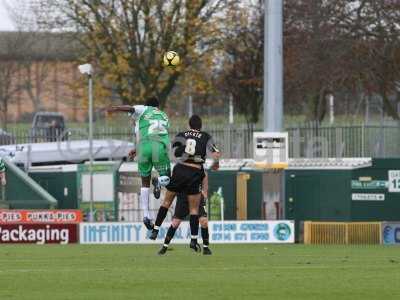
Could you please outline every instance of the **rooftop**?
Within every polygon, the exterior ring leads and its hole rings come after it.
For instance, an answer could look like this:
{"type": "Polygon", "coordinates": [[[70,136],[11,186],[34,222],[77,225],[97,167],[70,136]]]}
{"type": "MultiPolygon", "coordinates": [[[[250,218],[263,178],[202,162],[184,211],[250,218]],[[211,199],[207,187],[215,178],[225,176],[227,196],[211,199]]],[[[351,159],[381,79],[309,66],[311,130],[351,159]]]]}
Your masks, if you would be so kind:
{"type": "Polygon", "coordinates": [[[5,60],[19,60],[28,58],[34,60],[63,60],[67,61],[71,60],[75,60],[79,57],[83,50],[83,46],[77,41],[75,33],[63,33],[41,32],[27,32],[5,31],[0,31],[0,59],[5,60]]]}

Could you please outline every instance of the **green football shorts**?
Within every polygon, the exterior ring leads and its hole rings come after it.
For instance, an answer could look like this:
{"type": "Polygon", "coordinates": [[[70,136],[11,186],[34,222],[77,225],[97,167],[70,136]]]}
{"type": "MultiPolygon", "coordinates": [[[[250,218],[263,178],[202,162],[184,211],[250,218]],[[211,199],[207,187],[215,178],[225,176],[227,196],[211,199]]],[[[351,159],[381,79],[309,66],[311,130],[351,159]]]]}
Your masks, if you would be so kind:
{"type": "Polygon", "coordinates": [[[148,141],[141,141],[138,145],[137,153],[138,157],[138,167],[139,173],[141,177],[147,177],[151,175],[152,170],[153,166],[156,169],[160,176],[170,176],[170,165],[169,150],[166,144],[160,141],[146,140],[148,141]]]}

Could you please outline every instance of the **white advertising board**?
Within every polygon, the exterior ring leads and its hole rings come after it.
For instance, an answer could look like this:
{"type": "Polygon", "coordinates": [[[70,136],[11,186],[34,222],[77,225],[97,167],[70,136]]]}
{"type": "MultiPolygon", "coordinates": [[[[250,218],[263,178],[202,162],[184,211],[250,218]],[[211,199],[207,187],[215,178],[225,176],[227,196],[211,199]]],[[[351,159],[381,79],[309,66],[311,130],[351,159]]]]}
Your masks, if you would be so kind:
{"type": "MultiPolygon", "coordinates": [[[[294,243],[294,221],[279,220],[277,221],[213,221],[209,222],[210,239],[210,243],[294,243]]],[[[169,222],[165,222],[161,228],[157,240],[153,241],[148,238],[150,231],[147,231],[143,224],[138,222],[129,223],[129,222],[112,222],[108,223],[80,223],[80,244],[144,244],[161,243],[164,239],[170,224],[169,222]]],[[[190,243],[190,227],[188,222],[182,222],[180,226],[176,232],[172,243],[190,243]]],[[[200,233],[199,240],[201,240],[200,233]]]]}

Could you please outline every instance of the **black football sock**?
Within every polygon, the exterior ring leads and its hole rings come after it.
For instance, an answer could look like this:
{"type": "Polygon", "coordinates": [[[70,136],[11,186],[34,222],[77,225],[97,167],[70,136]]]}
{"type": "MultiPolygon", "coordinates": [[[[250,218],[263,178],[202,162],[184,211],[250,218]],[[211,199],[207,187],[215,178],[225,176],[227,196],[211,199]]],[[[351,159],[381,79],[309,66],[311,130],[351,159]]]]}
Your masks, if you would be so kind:
{"type": "Polygon", "coordinates": [[[191,213],[190,218],[190,223],[191,235],[191,239],[192,241],[195,240],[197,241],[197,239],[199,228],[199,216],[197,215],[192,215],[191,213]]]}
{"type": "Polygon", "coordinates": [[[158,230],[161,225],[166,217],[168,210],[168,208],[161,206],[160,207],[158,211],[155,223],[154,229],[157,230],[158,230]]]}
{"type": "Polygon", "coordinates": [[[168,246],[172,239],[175,233],[177,228],[175,228],[171,225],[168,230],[164,241],[164,246],[167,247],[168,247],[168,246]]]}
{"type": "Polygon", "coordinates": [[[210,246],[209,245],[209,234],[208,227],[205,228],[201,227],[201,234],[203,242],[203,246],[206,247],[210,246]]]}

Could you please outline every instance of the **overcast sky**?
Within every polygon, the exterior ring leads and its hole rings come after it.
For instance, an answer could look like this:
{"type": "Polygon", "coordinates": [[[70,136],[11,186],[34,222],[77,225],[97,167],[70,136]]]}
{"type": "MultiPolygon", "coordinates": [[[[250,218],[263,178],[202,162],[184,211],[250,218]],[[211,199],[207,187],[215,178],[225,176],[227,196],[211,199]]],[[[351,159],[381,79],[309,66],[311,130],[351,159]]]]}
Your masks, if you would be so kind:
{"type": "Polygon", "coordinates": [[[7,9],[5,3],[8,1],[6,0],[0,0],[0,31],[14,30],[13,29],[13,24],[9,17],[7,9]]]}

